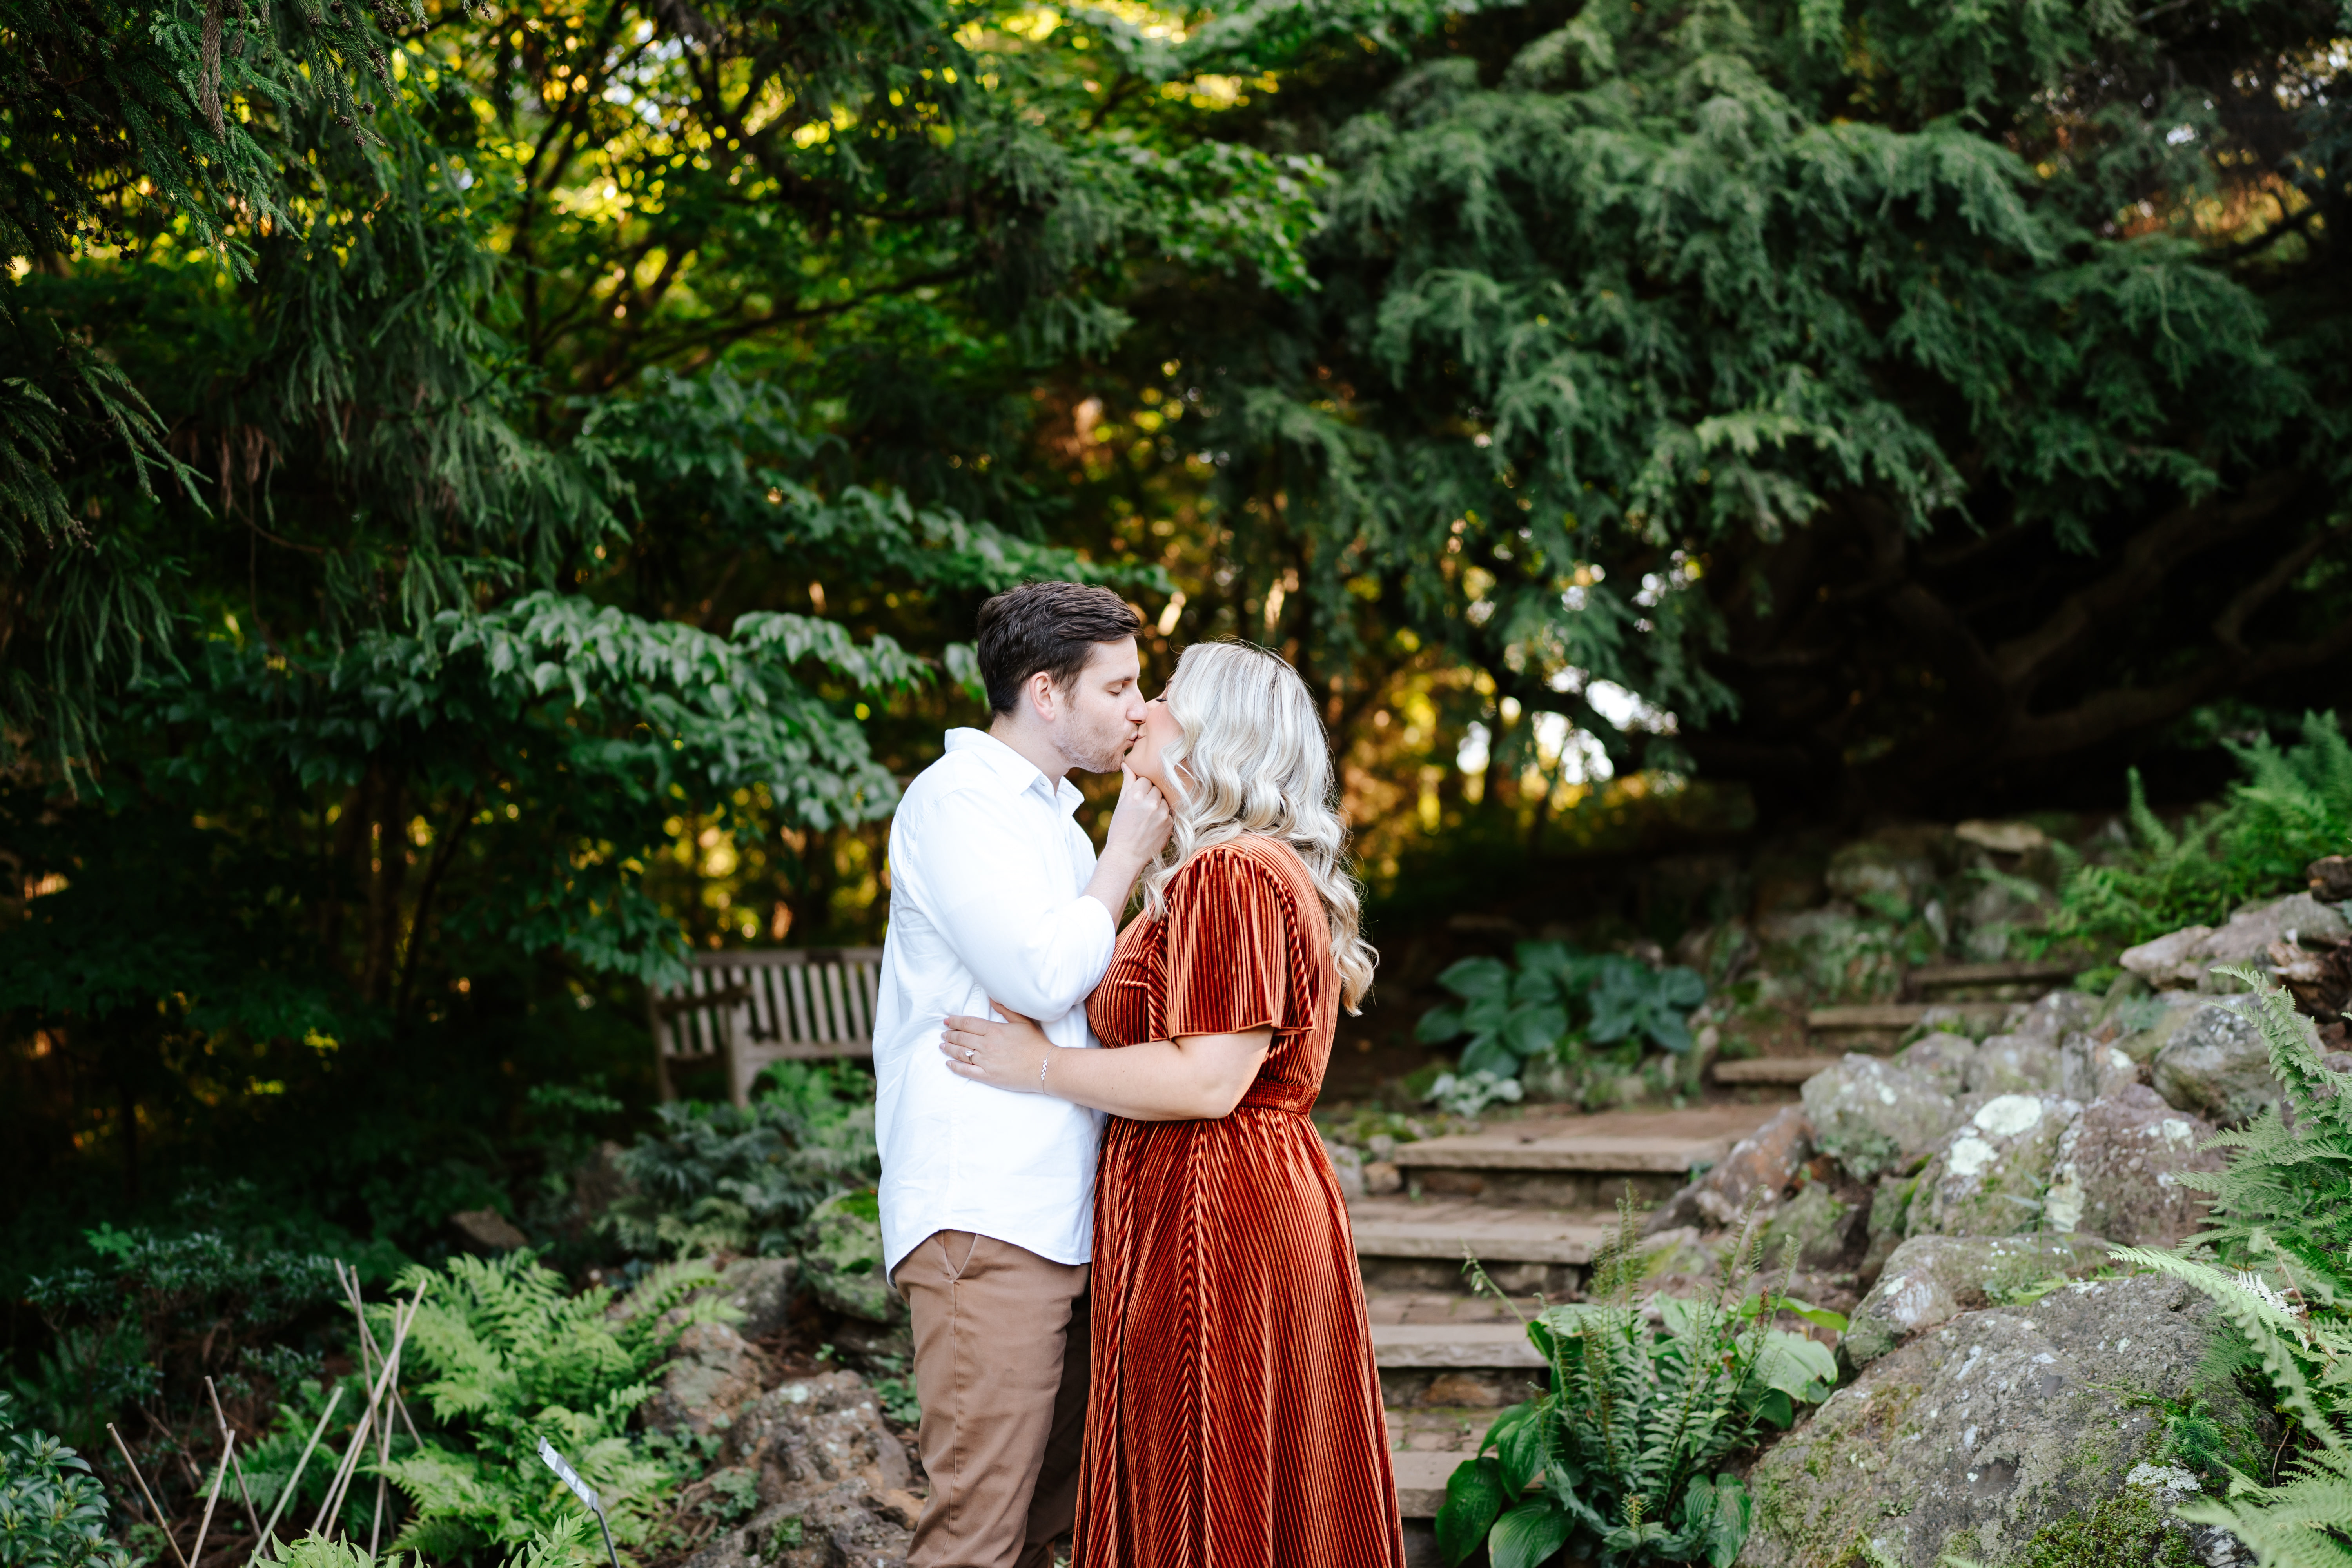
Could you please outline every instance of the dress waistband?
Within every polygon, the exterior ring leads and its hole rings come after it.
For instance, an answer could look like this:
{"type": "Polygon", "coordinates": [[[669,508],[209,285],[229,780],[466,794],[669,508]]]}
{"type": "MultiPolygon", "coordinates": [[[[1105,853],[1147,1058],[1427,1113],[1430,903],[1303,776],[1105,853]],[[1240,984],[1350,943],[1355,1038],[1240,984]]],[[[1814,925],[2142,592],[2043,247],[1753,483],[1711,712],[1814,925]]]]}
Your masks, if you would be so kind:
{"type": "Polygon", "coordinates": [[[1280,1081],[1269,1082],[1262,1080],[1254,1084],[1244,1095],[1237,1107],[1281,1111],[1303,1117],[1309,1114],[1319,1091],[1313,1087],[1280,1081]]]}

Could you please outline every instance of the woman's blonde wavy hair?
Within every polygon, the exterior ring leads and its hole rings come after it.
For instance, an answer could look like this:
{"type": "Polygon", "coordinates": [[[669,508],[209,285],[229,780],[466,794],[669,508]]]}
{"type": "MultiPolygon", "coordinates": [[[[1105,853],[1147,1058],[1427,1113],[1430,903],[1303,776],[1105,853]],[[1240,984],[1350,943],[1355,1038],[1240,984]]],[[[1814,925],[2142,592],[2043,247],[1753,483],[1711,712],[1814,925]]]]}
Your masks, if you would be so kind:
{"type": "Polygon", "coordinates": [[[1360,936],[1360,892],[1346,861],[1347,827],[1336,802],[1327,731],[1308,688],[1283,658],[1264,648],[1240,640],[1194,644],[1183,653],[1163,695],[1182,735],[1161,752],[1163,773],[1177,791],[1171,838],[1142,883],[1146,907],[1155,915],[1163,911],[1165,886],[1195,854],[1253,834],[1281,839],[1298,854],[1310,873],[1327,917],[1344,1005],[1352,1015],[1372,982],[1379,955],[1360,936]]]}

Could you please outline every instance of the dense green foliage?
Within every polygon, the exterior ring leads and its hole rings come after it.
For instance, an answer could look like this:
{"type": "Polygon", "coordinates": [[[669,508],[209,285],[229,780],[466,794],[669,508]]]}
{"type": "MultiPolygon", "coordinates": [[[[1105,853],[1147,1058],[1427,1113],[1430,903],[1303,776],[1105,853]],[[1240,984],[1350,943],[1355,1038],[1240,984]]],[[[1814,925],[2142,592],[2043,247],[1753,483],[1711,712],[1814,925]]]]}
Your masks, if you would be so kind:
{"type": "MultiPolygon", "coordinates": [[[[622,1300],[618,1322],[606,1316],[614,1295],[601,1286],[577,1293],[525,1251],[488,1261],[459,1257],[441,1271],[411,1270],[395,1287],[425,1297],[402,1359],[424,1375],[417,1388],[437,1425],[418,1447],[401,1445],[384,1471],[415,1506],[394,1544],[436,1560],[473,1554],[561,1530],[578,1510],[569,1492],[551,1484],[535,1453],[541,1436],[553,1443],[601,1497],[616,1542],[642,1542],[656,1523],[655,1503],[678,1479],[628,1426],[630,1415],[654,1391],[648,1377],[688,1323],[711,1320],[720,1310],[712,1297],[686,1298],[715,1278],[703,1264],[674,1264],[653,1272],[622,1300]]],[[[390,1320],[390,1309],[380,1309],[379,1340],[390,1320]]]]}
{"type": "Polygon", "coordinates": [[[2257,1017],[2293,1122],[2268,1109],[2245,1129],[2216,1135],[2212,1144],[2231,1151],[2222,1172],[2178,1178],[2215,1194],[2209,1221],[2192,1242],[2212,1249],[2180,1253],[2119,1247],[2116,1256],[2186,1279],[2213,1299],[2230,1329],[2242,1337],[2298,1442],[2293,1454],[2282,1447],[2283,1473],[2249,1476],[2232,1466],[2226,1499],[2184,1505],[2182,1517],[2225,1526],[2251,1547],[2265,1568],[2342,1568],[2352,1562],[2352,1078],[2328,1070],[2286,993],[2265,985],[2257,972],[2242,966],[2231,973],[2261,995],[2257,1017]]]}
{"type": "Polygon", "coordinates": [[[2282,748],[2267,736],[2228,746],[2245,774],[2219,803],[2176,829],[2150,811],[2137,771],[2129,776],[2129,844],[2105,861],[2087,863],[2069,849],[2062,854],[2071,863],[2045,931],[2048,942],[2077,942],[2120,949],[2192,924],[2220,925],[2242,901],[2299,890],[2312,860],[2352,849],[2352,750],[2333,713],[2305,715],[2300,741],[2282,748]]]}
{"type": "Polygon", "coordinates": [[[626,1249],[640,1256],[696,1256],[716,1251],[776,1257],[794,1251],[800,1227],[818,1205],[840,1191],[874,1184],[880,1172],[874,1137],[871,1079],[857,1068],[787,1062],[771,1067],[747,1109],[680,1100],[657,1107],[658,1127],[636,1140],[615,1162],[629,1188],[609,1211],[603,1224],[626,1249]]]}
{"type": "Polygon", "coordinates": [[[201,1399],[204,1378],[218,1374],[236,1390],[257,1385],[273,1388],[282,1380],[297,1327],[341,1294],[328,1257],[299,1247],[231,1238],[215,1230],[167,1231],[100,1227],[88,1237],[93,1264],[72,1266],[33,1279],[25,1296],[51,1331],[50,1349],[37,1359],[22,1387],[34,1405],[31,1415],[92,1452],[105,1442],[105,1424],[128,1405],[142,1403],[185,1404],[201,1399]]]}
{"type": "Polygon", "coordinates": [[[19,1426],[15,1398],[0,1392],[0,1564],[9,1568],[130,1568],[131,1555],[108,1534],[110,1510],[101,1485],[79,1454],[53,1436],[19,1426]]]}
{"type": "Polygon", "coordinates": [[[1837,1378],[1833,1357],[1820,1342],[1769,1325],[1783,1307],[1813,1312],[1779,1292],[1745,1293],[1754,1265],[1741,1266],[1749,1238],[1744,1228],[1710,1298],[1657,1297],[1660,1320],[1654,1324],[1633,1296],[1643,1271],[1629,1206],[1605,1256],[1597,1259],[1588,1300],[1548,1308],[1528,1325],[1528,1335],[1551,1371],[1547,1393],[1498,1416],[1475,1458],[1455,1469],[1436,1522],[1439,1542],[1450,1563],[1460,1564],[1485,1543],[1494,1568],[1536,1568],[1562,1550],[1606,1566],[1698,1562],[1728,1568],[1748,1533],[1750,1499],[1728,1464],[1767,1429],[1789,1427],[1801,1407],[1825,1399],[1837,1378]]]}
{"type": "Polygon", "coordinates": [[[1475,1116],[1491,1100],[1520,1099],[1519,1078],[1542,1076],[1555,1098],[1582,1099],[1610,1075],[1631,1071],[1649,1046],[1679,1055],[1691,1050],[1688,1014],[1706,999],[1705,984],[1696,971],[1681,966],[1656,969],[1619,953],[1588,954],[1558,941],[1517,943],[1514,964],[1486,957],[1460,960],[1438,975],[1438,984],[1461,1001],[1425,1011],[1415,1026],[1415,1038],[1431,1046],[1463,1040],[1455,1069],[1433,1085],[1432,1098],[1457,1115],[1475,1116]]]}

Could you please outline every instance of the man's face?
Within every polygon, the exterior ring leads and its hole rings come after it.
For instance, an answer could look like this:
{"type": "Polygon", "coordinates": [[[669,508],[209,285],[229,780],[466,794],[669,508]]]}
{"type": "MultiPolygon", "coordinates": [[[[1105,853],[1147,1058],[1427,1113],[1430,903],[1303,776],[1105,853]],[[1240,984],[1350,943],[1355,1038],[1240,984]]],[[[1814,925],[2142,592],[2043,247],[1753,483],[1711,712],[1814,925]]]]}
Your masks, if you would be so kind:
{"type": "Polygon", "coordinates": [[[1135,638],[1097,644],[1087,665],[1068,688],[1052,690],[1054,745],[1074,768],[1095,773],[1116,772],[1139,731],[1146,706],[1139,693],[1139,662],[1135,638]]]}

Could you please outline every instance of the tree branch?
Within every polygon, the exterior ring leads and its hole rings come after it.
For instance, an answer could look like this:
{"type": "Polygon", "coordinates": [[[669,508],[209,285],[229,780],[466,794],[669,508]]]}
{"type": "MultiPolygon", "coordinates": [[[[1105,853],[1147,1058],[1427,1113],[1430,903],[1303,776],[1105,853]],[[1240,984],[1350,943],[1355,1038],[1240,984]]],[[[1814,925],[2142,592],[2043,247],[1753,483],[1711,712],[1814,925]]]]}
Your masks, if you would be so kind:
{"type": "Polygon", "coordinates": [[[2041,628],[1996,647],[1992,661],[2000,681],[2022,704],[2039,680],[2103,626],[2137,607],[2173,568],[2205,548],[2260,522],[2284,504],[2305,477],[2297,470],[2264,475],[2233,498],[2217,497],[2179,507],[2135,536],[2125,547],[2120,566],[2105,577],[2067,598],[2041,628]]]}

